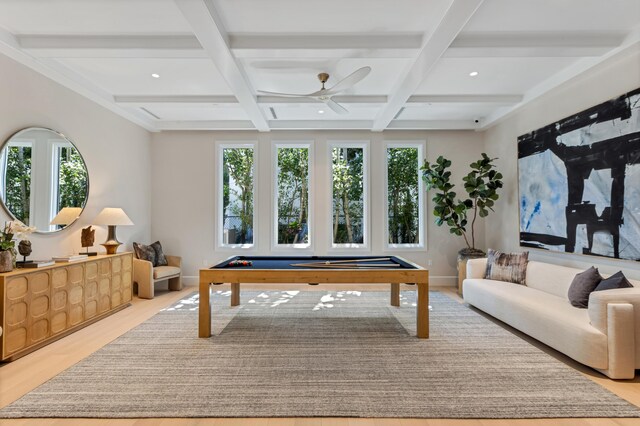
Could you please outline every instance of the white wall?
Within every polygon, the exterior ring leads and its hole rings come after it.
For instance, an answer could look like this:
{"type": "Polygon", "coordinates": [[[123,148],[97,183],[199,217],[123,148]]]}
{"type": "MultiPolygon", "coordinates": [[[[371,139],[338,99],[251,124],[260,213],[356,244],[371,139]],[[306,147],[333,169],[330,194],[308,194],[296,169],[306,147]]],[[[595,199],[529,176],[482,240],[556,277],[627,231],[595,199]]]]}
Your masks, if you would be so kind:
{"type": "MultiPolygon", "coordinates": [[[[81,250],[80,233],[104,207],[122,207],[136,226],[118,227],[117,233],[119,238],[126,246],[119,251],[130,249],[133,240],[148,240],[150,233],[150,195],[151,191],[150,142],[149,132],[5,56],[0,54],[0,140],[4,141],[19,129],[32,126],[51,128],[65,134],[76,146],[85,160],[89,174],[90,185],[89,198],[85,209],[78,221],[65,230],[51,234],[35,234],[31,236],[33,252],[31,259],[41,259],[81,250]]],[[[105,251],[99,244],[106,240],[106,228],[96,225],[96,244],[93,251],[105,251]]],[[[0,225],[10,218],[4,209],[0,209],[0,225]]]]}
{"type": "MultiPolygon", "coordinates": [[[[258,141],[258,170],[256,206],[257,217],[255,254],[269,254],[271,249],[272,203],[271,185],[272,181],[272,143],[286,141],[312,141],[315,158],[314,208],[315,238],[313,254],[322,255],[329,251],[331,232],[329,224],[331,211],[330,201],[328,141],[370,141],[371,174],[370,189],[372,254],[393,254],[405,257],[430,269],[432,284],[454,284],[456,275],[455,262],[457,251],[465,245],[461,238],[452,238],[446,228],[434,226],[430,200],[426,210],[427,249],[385,252],[384,144],[391,141],[426,141],[426,156],[431,161],[442,155],[454,161],[452,170],[458,191],[463,191],[460,178],[468,172],[468,165],[477,159],[484,150],[481,135],[474,132],[455,131],[439,132],[415,131],[390,131],[382,133],[363,131],[277,131],[266,133],[248,132],[160,132],[152,136],[152,218],[151,235],[153,240],[160,239],[166,252],[182,255],[186,276],[196,277],[198,268],[212,265],[240,251],[216,249],[215,236],[216,212],[216,142],[258,141]],[[430,259],[433,266],[427,266],[430,259]]],[[[479,225],[478,247],[484,247],[484,228],[479,225]]]]}
{"type": "MultiPolygon", "coordinates": [[[[518,194],[517,153],[517,137],[563,118],[640,87],[640,47],[636,47],[610,59],[558,88],[544,95],[522,108],[502,122],[483,133],[486,149],[500,157],[498,165],[505,177],[505,194],[496,205],[497,214],[488,217],[486,224],[487,243],[489,247],[505,250],[517,251],[522,249],[519,246],[519,217],[518,194]]],[[[640,278],[640,266],[639,262],[608,259],[590,256],[561,253],[530,248],[530,258],[537,260],[584,268],[594,265],[599,266],[602,272],[611,273],[621,270],[627,275],[636,279],[640,278]]]]}

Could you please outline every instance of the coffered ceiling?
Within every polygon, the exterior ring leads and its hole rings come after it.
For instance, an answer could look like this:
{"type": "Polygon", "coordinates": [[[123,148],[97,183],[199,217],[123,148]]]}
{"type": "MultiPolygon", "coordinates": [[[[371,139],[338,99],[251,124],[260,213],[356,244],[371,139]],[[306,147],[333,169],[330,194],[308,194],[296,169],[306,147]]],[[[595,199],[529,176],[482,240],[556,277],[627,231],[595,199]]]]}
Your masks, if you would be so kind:
{"type": "Polygon", "coordinates": [[[342,129],[484,129],[513,110],[615,54],[640,47],[640,1],[636,0],[247,0],[0,0],[0,52],[9,56],[149,130],[186,129],[342,129]],[[333,97],[350,112],[340,116],[322,103],[308,98],[285,98],[262,95],[257,90],[306,94],[320,89],[317,73],[330,73],[327,88],[364,66],[372,67],[370,74],[352,88],[333,97]]]}

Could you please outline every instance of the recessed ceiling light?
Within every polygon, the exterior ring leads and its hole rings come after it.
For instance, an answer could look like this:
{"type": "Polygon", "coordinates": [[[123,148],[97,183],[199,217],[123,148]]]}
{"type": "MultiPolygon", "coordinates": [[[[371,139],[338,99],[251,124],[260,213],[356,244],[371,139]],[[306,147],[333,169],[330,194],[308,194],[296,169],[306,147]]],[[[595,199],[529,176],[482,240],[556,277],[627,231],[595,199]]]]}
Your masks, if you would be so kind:
{"type": "Polygon", "coordinates": [[[323,114],[326,112],[323,110],[318,110],[318,114],[323,114]]]}
{"type": "Polygon", "coordinates": [[[160,75],[156,73],[152,73],[151,75],[152,77],[157,79],[158,77],[159,79],[160,75]]]}
{"type": "Polygon", "coordinates": [[[479,73],[477,71],[473,71],[469,73],[469,76],[474,77],[478,75],[479,73]]]}

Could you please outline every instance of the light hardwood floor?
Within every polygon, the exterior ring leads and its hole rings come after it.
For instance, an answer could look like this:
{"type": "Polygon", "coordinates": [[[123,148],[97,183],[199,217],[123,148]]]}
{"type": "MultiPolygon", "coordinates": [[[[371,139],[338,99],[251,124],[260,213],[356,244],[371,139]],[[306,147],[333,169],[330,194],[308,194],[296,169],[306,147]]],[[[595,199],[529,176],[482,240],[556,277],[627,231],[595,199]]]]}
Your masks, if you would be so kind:
{"type": "MultiPolygon", "coordinates": [[[[111,316],[11,363],[0,366],[0,408],[5,406],[79,361],[182,297],[197,290],[197,286],[187,286],[180,292],[157,290],[155,299],[145,300],[134,298],[133,306],[111,316]]],[[[563,426],[586,425],[594,426],[635,425],[640,426],[640,419],[559,419],[499,420],[401,419],[304,418],[271,418],[265,419],[250,418],[246,419],[57,419],[32,419],[0,420],[1,426],[60,426],[65,425],[84,426],[105,425],[126,426],[198,426],[202,425],[221,426],[419,426],[498,426],[515,425],[520,426],[553,425],[563,426]]],[[[614,381],[574,362],[558,352],[527,338],[533,344],[560,360],[572,366],[589,378],[636,405],[640,406],[640,378],[627,381],[614,381]]],[[[332,289],[345,289],[343,285],[325,285],[311,288],[305,285],[282,285],[269,288],[294,289],[320,291],[332,289]]],[[[456,300],[461,301],[453,289],[439,289],[456,300]]],[[[369,286],[357,285],[360,290],[380,290],[380,286],[369,286]]],[[[251,285],[243,285],[247,290],[251,285]]]]}

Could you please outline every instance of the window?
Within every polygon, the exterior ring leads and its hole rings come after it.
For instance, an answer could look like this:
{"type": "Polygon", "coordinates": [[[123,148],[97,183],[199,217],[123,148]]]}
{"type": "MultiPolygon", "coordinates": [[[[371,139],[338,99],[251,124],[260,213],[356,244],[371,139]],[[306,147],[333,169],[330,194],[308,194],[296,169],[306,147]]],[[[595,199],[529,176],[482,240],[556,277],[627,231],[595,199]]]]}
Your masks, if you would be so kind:
{"type": "Polygon", "coordinates": [[[419,169],[422,158],[422,144],[394,144],[388,146],[386,154],[387,170],[387,223],[388,247],[393,248],[423,247],[424,232],[423,225],[423,192],[419,169]]]}
{"type": "Polygon", "coordinates": [[[332,248],[357,248],[366,247],[368,243],[368,229],[367,180],[368,176],[367,151],[367,145],[363,143],[336,143],[330,145],[332,204],[331,216],[332,248]]]}
{"type": "Polygon", "coordinates": [[[240,247],[249,248],[254,245],[254,177],[255,169],[254,146],[250,144],[220,145],[219,152],[219,158],[221,162],[219,169],[219,181],[221,185],[219,189],[219,208],[218,245],[222,247],[240,247]]]}
{"type": "Polygon", "coordinates": [[[300,248],[310,247],[311,243],[310,234],[311,230],[310,195],[310,144],[275,144],[275,153],[276,170],[275,177],[275,213],[274,240],[277,246],[284,246],[300,248]]]}

